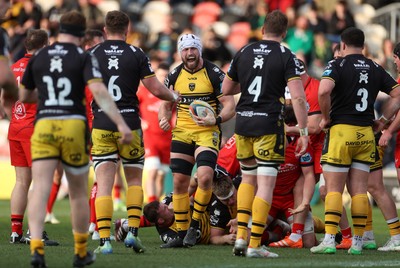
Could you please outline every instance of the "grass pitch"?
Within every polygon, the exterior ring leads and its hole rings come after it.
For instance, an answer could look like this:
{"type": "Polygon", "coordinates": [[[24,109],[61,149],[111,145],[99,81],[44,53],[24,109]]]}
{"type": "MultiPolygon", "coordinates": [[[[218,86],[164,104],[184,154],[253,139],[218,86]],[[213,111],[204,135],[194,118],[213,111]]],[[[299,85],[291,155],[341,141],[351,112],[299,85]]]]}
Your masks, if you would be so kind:
{"type": "MultiPolygon", "coordinates": [[[[139,268],[164,267],[188,267],[192,268],[201,267],[266,267],[270,268],[279,267],[341,267],[400,267],[400,252],[379,252],[375,250],[370,251],[364,250],[362,256],[349,256],[345,250],[339,250],[333,255],[312,255],[308,249],[277,249],[272,251],[279,254],[279,258],[273,259],[250,259],[232,256],[232,246],[211,246],[199,245],[192,248],[168,249],[159,249],[161,243],[155,228],[151,227],[139,229],[139,235],[147,250],[145,254],[136,254],[130,249],[125,248],[123,243],[112,242],[114,253],[110,255],[97,255],[97,260],[91,267],[106,267],[119,268],[134,267],[139,268]]],[[[45,248],[47,267],[72,267],[73,246],[72,233],[71,229],[69,204],[67,200],[56,201],[54,211],[61,224],[57,225],[46,225],[45,228],[51,239],[60,242],[61,246],[45,248]]],[[[10,227],[10,214],[9,201],[2,200],[0,204],[1,215],[0,220],[0,268],[29,267],[30,261],[29,245],[14,245],[9,243],[10,227]]],[[[383,245],[389,237],[388,228],[379,209],[373,208],[375,237],[379,247],[383,245]]],[[[313,207],[314,215],[322,217],[324,212],[321,204],[313,207]]],[[[98,245],[98,241],[89,240],[89,249],[94,250],[98,245]]],[[[113,218],[126,217],[125,213],[115,212],[113,218]]],[[[25,218],[24,229],[27,230],[27,222],[25,218]]],[[[323,235],[317,235],[319,239],[323,235]]]]}

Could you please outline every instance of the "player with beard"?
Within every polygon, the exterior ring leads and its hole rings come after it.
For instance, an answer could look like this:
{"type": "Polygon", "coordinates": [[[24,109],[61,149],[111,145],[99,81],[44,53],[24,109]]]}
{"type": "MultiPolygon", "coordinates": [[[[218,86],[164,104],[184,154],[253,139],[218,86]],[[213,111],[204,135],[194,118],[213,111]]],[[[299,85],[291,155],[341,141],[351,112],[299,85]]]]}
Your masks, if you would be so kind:
{"type": "MultiPolygon", "coordinates": [[[[165,81],[166,86],[172,87],[183,96],[177,107],[177,118],[175,127],[172,131],[171,160],[171,167],[174,182],[173,191],[173,207],[177,224],[178,236],[164,245],[163,248],[172,247],[193,246],[196,242],[196,238],[199,228],[199,221],[207,207],[212,194],[212,184],[213,174],[217,159],[218,152],[220,148],[221,136],[220,124],[232,118],[234,114],[234,100],[232,96],[223,96],[221,89],[221,84],[225,76],[221,69],[214,64],[202,58],[202,45],[199,37],[192,34],[184,34],[178,38],[178,51],[183,62],[170,73],[165,81]],[[189,113],[189,105],[196,100],[201,100],[209,103],[218,116],[209,113],[203,118],[195,116],[192,118],[189,113]],[[194,211],[191,218],[189,212],[189,199],[188,188],[194,164],[197,165],[198,186],[194,200],[194,211]],[[220,111],[220,104],[223,108],[220,111]]],[[[159,124],[162,129],[167,130],[171,127],[169,123],[173,107],[173,103],[164,102],[160,108],[159,117],[159,124]]]]}

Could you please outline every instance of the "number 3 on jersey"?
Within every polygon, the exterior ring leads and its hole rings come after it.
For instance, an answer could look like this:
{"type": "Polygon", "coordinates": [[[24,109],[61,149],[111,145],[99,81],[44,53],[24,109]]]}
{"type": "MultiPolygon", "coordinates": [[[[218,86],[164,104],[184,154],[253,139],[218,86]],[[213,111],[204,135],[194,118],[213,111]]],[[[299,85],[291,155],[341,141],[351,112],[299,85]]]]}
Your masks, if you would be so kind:
{"type": "Polygon", "coordinates": [[[114,75],[110,77],[108,84],[108,91],[109,93],[112,97],[115,102],[120,100],[122,98],[122,94],[121,89],[117,84],[115,84],[116,79],[120,76],[117,75],[114,75]]]}
{"type": "Polygon", "coordinates": [[[355,107],[357,111],[362,112],[366,110],[368,105],[368,93],[367,89],[363,88],[360,88],[357,92],[357,96],[361,96],[361,103],[357,103],[355,107]]]}
{"type": "Polygon", "coordinates": [[[53,80],[51,76],[43,76],[43,82],[47,84],[48,95],[48,99],[43,103],[47,106],[73,106],[73,100],[69,99],[68,98],[68,97],[71,92],[71,82],[68,78],[64,77],[61,77],[57,79],[56,83],[55,83],[58,90],[57,91],[55,90],[53,80]],[[57,95],[58,92],[58,97],[57,95]]]}
{"type": "Polygon", "coordinates": [[[262,78],[261,76],[256,76],[250,85],[248,89],[249,94],[254,96],[253,102],[258,102],[258,99],[261,92],[262,78]]]}

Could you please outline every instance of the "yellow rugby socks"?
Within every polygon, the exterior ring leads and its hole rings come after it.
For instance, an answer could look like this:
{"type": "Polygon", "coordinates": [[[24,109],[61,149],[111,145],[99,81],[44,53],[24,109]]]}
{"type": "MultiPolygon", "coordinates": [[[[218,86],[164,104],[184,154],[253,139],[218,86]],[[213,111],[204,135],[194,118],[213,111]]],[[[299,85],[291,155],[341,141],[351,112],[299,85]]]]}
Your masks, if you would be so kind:
{"type": "Polygon", "coordinates": [[[258,248],[260,245],[262,235],[265,229],[265,227],[269,211],[270,211],[271,205],[260,197],[256,196],[253,203],[252,210],[252,221],[251,236],[249,246],[253,248],[258,248]]]}
{"type": "Polygon", "coordinates": [[[241,183],[238,190],[237,197],[237,217],[238,223],[237,238],[241,238],[247,241],[247,227],[252,211],[253,202],[255,194],[254,192],[255,190],[254,186],[247,183],[241,183]]]}
{"type": "Polygon", "coordinates": [[[97,222],[100,238],[108,238],[110,237],[110,233],[111,223],[113,212],[113,202],[111,196],[99,196],[101,197],[96,197],[95,203],[96,215],[97,222]]]}

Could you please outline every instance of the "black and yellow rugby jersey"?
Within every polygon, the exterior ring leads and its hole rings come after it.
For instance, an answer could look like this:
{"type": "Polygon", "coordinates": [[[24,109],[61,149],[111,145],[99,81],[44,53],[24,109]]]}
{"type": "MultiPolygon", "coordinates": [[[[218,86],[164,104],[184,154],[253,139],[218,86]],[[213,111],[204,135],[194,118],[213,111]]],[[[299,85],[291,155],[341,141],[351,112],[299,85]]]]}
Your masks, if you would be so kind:
{"type": "Polygon", "coordinates": [[[181,95],[181,100],[177,106],[177,122],[176,127],[195,127],[197,126],[191,118],[189,112],[189,105],[195,100],[201,100],[210,103],[217,115],[219,112],[219,103],[218,98],[222,96],[221,86],[225,75],[223,71],[216,65],[204,59],[203,67],[199,70],[193,73],[189,72],[184,68],[183,63],[178,66],[172,71],[169,74],[165,80],[165,84],[169,89],[172,84],[175,91],[178,91],[181,95]]]}
{"type": "Polygon", "coordinates": [[[78,115],[86,120],[85,95],[85,85],[93,81],[102,81],[101,73],[99,72],[97,59],[92,55],[84,51],[72,43],[61,43],[57,42],[52,45],[44,48],[36,52],[32,57],[28,64],[21,83],[26,89],[31,90],[38,89],[38,95],[39,99],[36,119],[47,117],[69,117],[78,115]]]}
{"type": "Polygon", "coordinates": [[[236,53],[228,71],[227,76],[232,80],[240,83],[241,91],[241,96],[236,107],[236,126],[235,133],[244,136],[253,137],[276,133],[284,133],[283,114],[285,88],[288,82],[294,79],[300,79],[299,63],[293,53],[287,48],[274,41],[269,41],[263,40],[246,46],[236,53]]]}
{"type": "MultiPolygon", "coordinates": [[[[97,58],[100,64],[100,70],[103,76],[103,80],[110,94],[114,100],[121,114],[130,128],[133,130],[140,128],[140,124],[138,100],[136,93],[141,79],[147,78],[155,75],[148,58],[143,51],[139,48],[128,44],[124,41],[120,40],[108,40],[91,49],[91,51],[97,58]]],[[[92,102],[92,108],[94,117],[93,122],[93,128],[106,130],[117,131],[117,127],[99,107],[95,102],[92,102]]]]}
{"type": "MultiPolygon", "coordinates": [[[[197,244],[207,244],[209,243],[210,235],[210,216],[208,210],[206,210],[202,215],[202,216],[199,222],[199,230],[201,234],[197,239],[196,245],[197,244]]],[[[156,228],[160,236],[160,239],[165,243],[166,243],[171,239],[175,238],[177,235],[178,231],[176,227],[175,220],[174,223],[169,227],[160,227],[156,225],[156,228]]],[[[162,202],[163,203],[167,205],[169,205],[172,201],[173,193],[169,193],[171,194],[166,195],[162,202]]],[[[191,205],[191,209],[190,211],[192,215],[192,213],[193,208],[191,205]]]]}
{"type": "Polygon", "coordinates": [[[367,58],[360,54],[353,54],[345,57],[330,61],[327,65],[322,75],[322,79],[330,79],[336,84],[331,94],[331,109],[330,114],[331,122],[331,126],[337,124],[347,124],[359,126],[372,126],[374,118],[374,105],[378,92],[382,91],[389,94],[391,90],[398,86],[397,82],[379,65],[375,62],[367,58]]]}
{"type": "Polygon", "coordinates": [[[230,207],[224,204],[213,194],[212,195],[209,207],[210,213],[210,223],[211,227],[218,228],[223,230],[227,230],[227,225],[231,219],[235,219],[237,215],[237,206],[230,207]]]}

